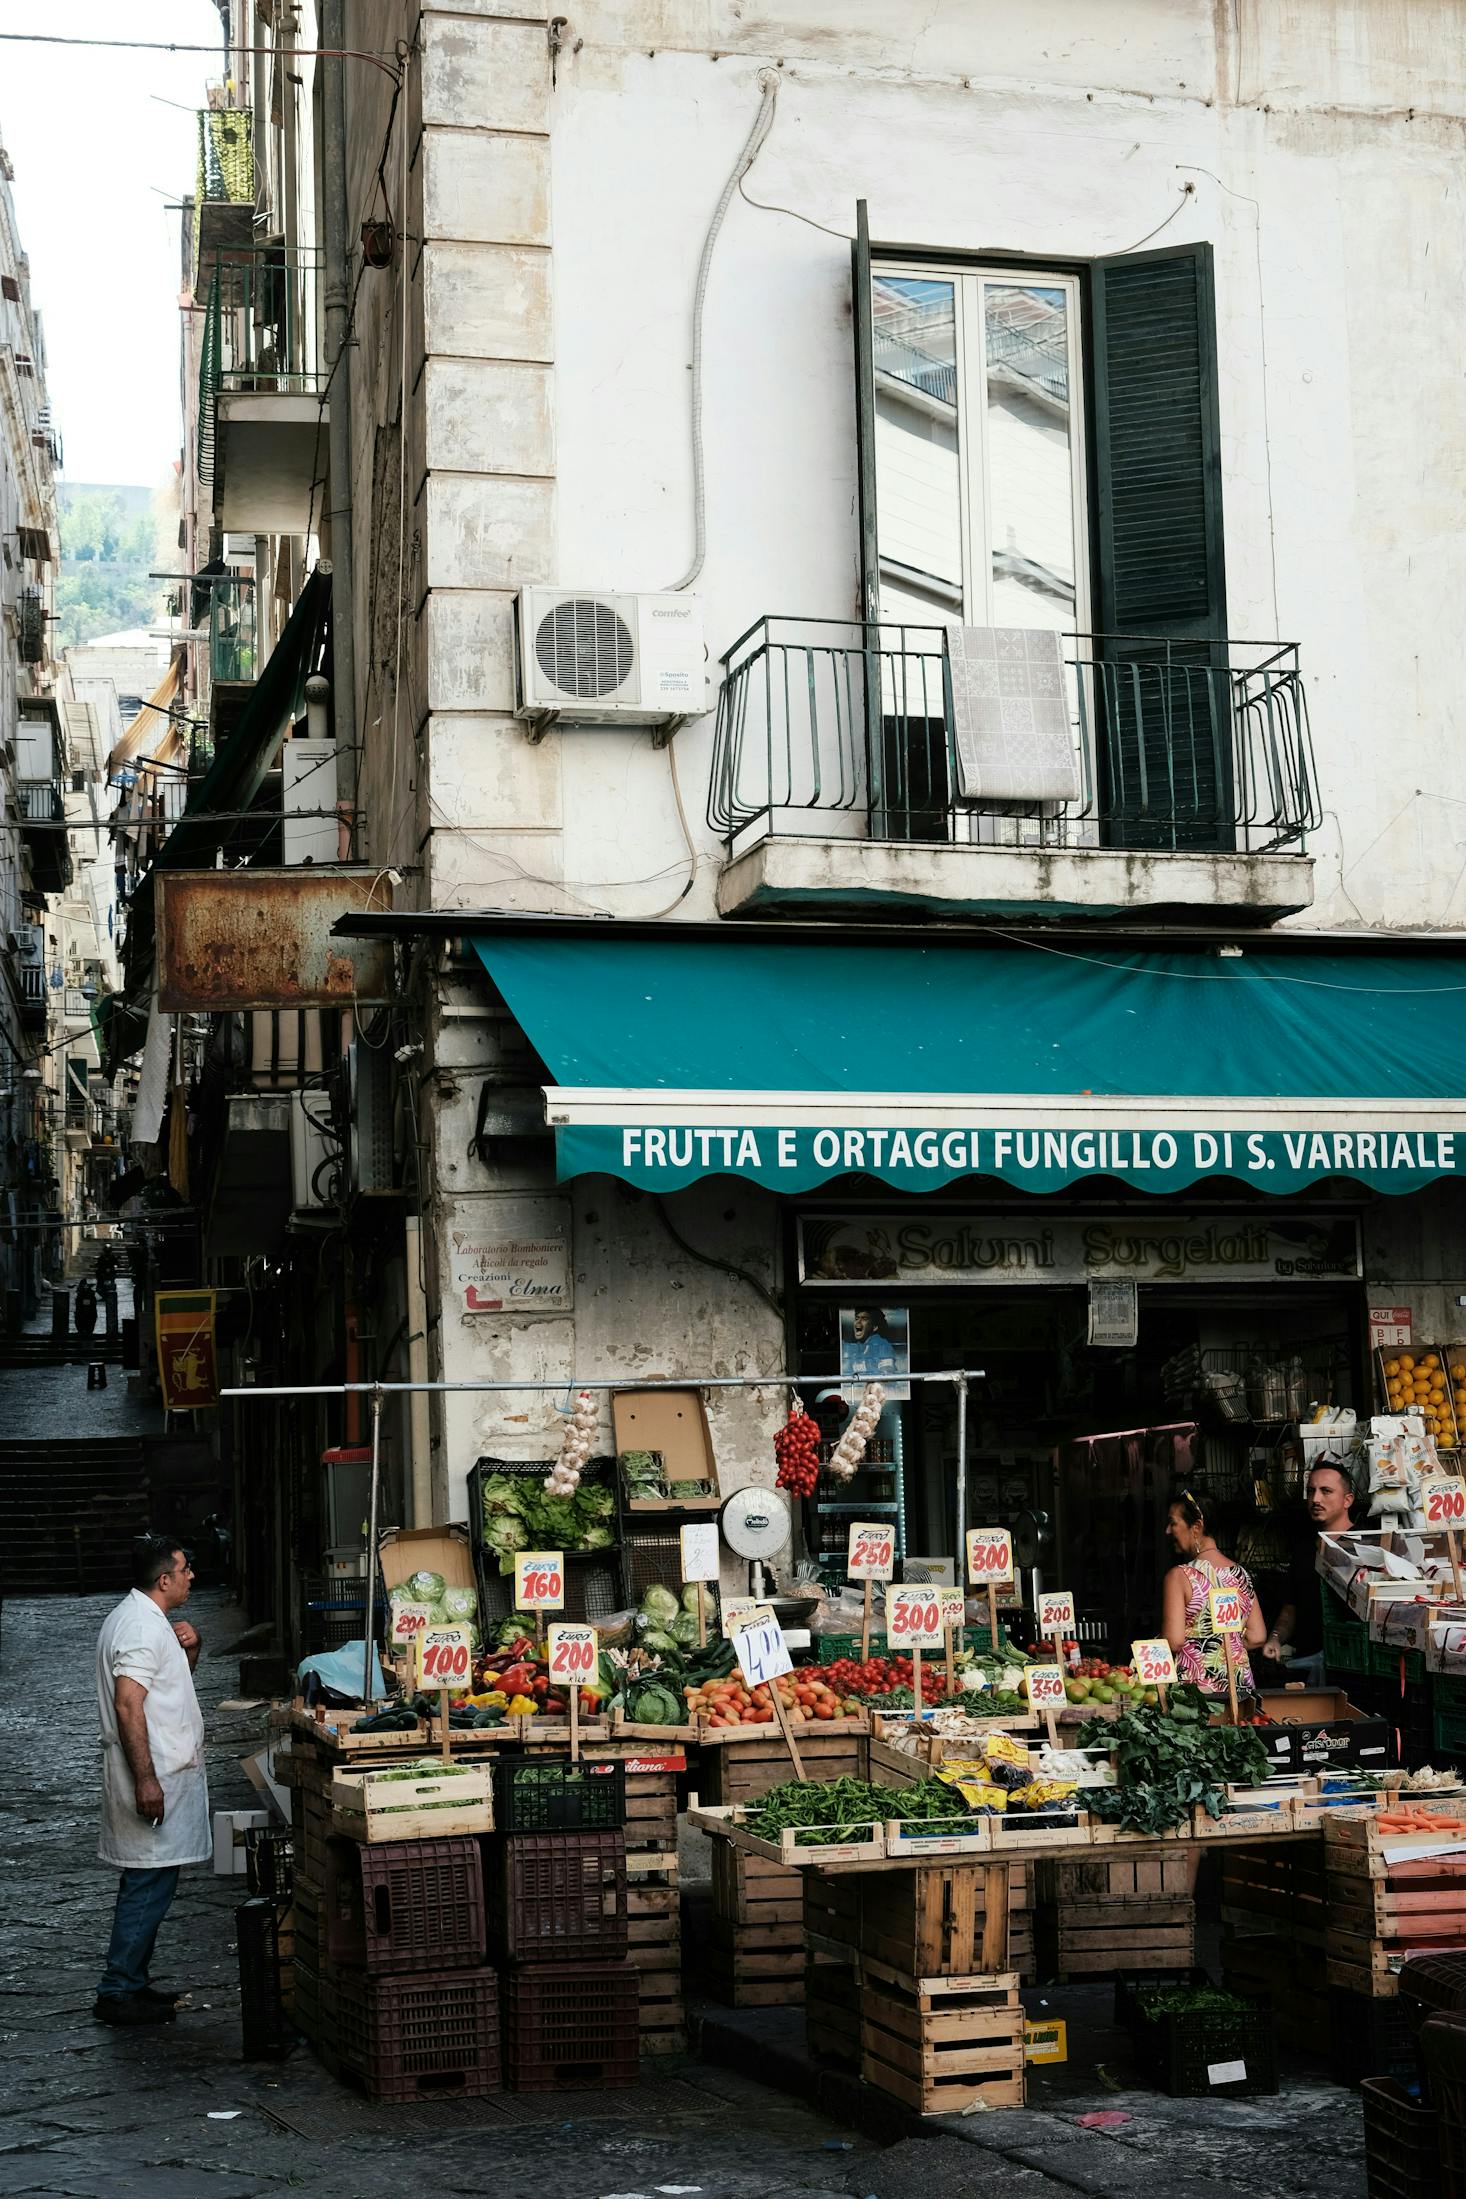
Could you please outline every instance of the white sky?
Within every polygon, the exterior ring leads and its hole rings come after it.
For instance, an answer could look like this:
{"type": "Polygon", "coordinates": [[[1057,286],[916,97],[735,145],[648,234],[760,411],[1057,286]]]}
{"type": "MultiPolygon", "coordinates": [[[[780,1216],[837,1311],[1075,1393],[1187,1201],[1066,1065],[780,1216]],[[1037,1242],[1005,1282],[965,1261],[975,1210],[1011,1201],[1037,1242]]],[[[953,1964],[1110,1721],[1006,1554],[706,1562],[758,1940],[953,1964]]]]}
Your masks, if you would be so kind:
{"type": "Polygon", "coordinates": [[[33,298],[44,316],[49,399],[64,444],[65,480],[156,486],[179,456],[179,359],[180,215],[167,209],[192,188],[196,163],[196,110],[205,104],[205,84],[218,77],[223,25],[209,0],[49,0],[0,0],[0,30],[209,44],[211,53],[174,54],[0,43],[0,135],[15,168],[14,192],[21,243],[30,258],[33,298]]]}

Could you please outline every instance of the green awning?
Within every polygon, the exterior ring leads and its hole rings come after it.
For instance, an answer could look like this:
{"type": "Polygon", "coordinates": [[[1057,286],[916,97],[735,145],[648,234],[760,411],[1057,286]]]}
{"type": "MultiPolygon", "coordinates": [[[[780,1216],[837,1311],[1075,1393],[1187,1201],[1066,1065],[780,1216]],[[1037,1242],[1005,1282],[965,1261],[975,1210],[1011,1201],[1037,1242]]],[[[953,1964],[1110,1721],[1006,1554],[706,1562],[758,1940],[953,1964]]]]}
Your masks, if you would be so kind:
{"type": "Polygon", "coordinates": [[[152,990],[155,947],[153,882],[156,870],[211,867],[219,849],[237,848],[262,822],[248,816],[273,763],[283,733],[302,710],[306,679],[321,666],[329,644],[331,576],[317,569],[307,578],[290,616],[231,734],[219,749],[128,904],[124,954],[126,990],[109,1001],[100,1028],[108,1074],[142,1048],[147,1033],[147,1000],[152,990]]]}
{"type": "Polygon", "coordinates": [[[905,944],[682,938],[669,926],[665,938],[495,933],[473,941],[485,967],[556,1082],[544,1094],[561,1178],[605,1172],[650,1190],[672,1190],[709,1175],[730,1175],[792,1193],[853,1172],[921,1192],[976,1174],[1044,1193],[1097,1176],[1168,1194],[1206,1176],[1226,1176],[1278,1195],[1338,1175],[1396,1193],[1466,1169],[1466,955],[1194,950],[1152,953],[939,941],[905,944]]]}

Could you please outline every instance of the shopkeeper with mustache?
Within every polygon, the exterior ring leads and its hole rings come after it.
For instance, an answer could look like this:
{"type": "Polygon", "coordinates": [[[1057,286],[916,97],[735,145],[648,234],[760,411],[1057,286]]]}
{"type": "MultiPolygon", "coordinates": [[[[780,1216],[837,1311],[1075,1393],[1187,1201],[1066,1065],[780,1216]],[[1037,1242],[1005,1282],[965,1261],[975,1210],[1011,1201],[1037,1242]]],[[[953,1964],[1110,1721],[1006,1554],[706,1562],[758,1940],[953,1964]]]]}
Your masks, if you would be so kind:
{"type": "Polygon", "coordinates": [[[1290,1645],[1294,1654],[1283,1663],[1289,1679],[1320,1685],[1323,1680],[1323,1631],[1322,1584],[1316,1570],[1316,1537],[1348,1532],[1356,1493],[1350,1473],[1338,1462],[1320,1463],[1307,1475],[1306,1504],[1315,1535],[1294,1546],[1287,1597],[1262,1648],[1262,1657],[1279,1663],[1282,1647],[1290,1645]]]}

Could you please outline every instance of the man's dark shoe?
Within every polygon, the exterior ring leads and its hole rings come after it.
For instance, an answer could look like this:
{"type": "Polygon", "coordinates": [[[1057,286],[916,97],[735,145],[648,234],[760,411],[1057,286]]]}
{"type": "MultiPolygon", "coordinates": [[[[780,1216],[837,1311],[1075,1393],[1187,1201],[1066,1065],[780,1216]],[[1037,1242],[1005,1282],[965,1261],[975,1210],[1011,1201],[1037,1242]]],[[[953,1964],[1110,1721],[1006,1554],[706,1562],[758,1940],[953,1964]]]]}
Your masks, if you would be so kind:
{"type": "Polygon", "coordinates": [[[174,2010],[187,1997],[184,1989],[157,1989],[146,1985],[135,1997],[151,2004],[174,2010]]]}
{"type": "Polygon", "coordinates": [[[108,2025],[121,2028],[170,2023],[175,2020],[175,2010],[171,2001],[164,2005],[148,1991],[125,1996],[113,1995],[99,1996],[93,2007],[94,2018],[108,2025]]]}

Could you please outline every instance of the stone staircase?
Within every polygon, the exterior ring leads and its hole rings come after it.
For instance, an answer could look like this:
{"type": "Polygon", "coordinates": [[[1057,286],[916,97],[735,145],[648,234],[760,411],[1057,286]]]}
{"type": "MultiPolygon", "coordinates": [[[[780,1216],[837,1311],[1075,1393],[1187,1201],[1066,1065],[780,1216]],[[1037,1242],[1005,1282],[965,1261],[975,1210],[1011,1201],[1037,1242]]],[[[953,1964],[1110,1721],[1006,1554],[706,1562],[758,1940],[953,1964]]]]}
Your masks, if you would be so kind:
{"type": "Polygon", "coordinates": [[[122,1593],[128,1583],[130,1542],[147,1527],[149,1496],[143,1442],[137,1437],[0,1441],[0,1595],[6,1598],[50,1594],[122,1593]]]}

